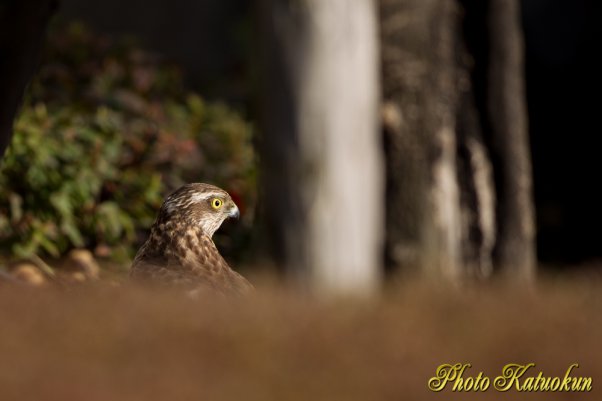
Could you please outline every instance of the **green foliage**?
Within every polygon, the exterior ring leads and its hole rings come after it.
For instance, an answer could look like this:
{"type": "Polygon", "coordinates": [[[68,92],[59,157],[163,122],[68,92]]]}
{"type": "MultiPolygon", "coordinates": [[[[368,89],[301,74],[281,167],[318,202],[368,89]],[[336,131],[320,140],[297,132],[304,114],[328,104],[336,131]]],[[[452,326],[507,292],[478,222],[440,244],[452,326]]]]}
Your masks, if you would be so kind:
{"type": "Polygon", "coordinates": [[[239,115],[222,104],[205,102],[198,94],[185,92],[178,70],[129,43],[114,43],[92,34],[80,25],[72,25],[64,29],[53,29],[42,66],[29,88],[23,107],[15,122],[13,140],[0,169],[0,246],[19,257],[41,252],[57,256],[73,247],[104,245],[130,255],[139,241],[139,234],[150,226],[165,194],[185,182],[202,181],[214,183],[230,190],[239,201],[248,205],[254,202],[254,167],[251,140],[251,126],[239,115]]]}

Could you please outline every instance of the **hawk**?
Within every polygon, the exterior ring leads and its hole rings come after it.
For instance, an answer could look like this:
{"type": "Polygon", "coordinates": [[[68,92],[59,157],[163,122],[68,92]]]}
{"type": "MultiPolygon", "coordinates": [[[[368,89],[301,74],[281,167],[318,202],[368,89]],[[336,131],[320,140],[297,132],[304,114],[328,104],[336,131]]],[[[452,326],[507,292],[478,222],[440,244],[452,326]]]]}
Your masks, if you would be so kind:
{"type": "Polygon", "coordinates": [[[220,254],[211,237],[226,218],[239,218],[239,210],[227,192],[215,186],[203,183],[191,183],[183,186],[167,197],[160,209],[158,216],[151,229],[150,236],[137,253],[130,271],[130,277],[137,279],[146,279],[157,283],[180,286],[196,292],[212,291],[224,294],[243,294],[249,292],[253,287],[243,276],[232,270],[220,254]]]}

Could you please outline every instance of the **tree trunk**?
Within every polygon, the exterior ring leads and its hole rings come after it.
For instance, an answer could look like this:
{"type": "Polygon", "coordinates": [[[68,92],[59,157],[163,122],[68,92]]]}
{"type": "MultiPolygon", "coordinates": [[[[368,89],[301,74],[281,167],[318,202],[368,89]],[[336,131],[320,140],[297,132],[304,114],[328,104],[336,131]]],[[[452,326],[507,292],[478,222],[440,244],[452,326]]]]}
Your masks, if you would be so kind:
{"type": "Polygon", "coordinates": [[[441,2],[436,0],[380,0],[383,73],[383,119],[387,153],[387,229],[386,252],[388,266],[401,271],[448,278],[455,282],[468,278],[486,278],[497,272],[508,271],[511,278],[530,278],[534,269],[533,212],[531,202],[531,177],[526,125],[525,95],[523,89],[522,46],[516,0],[470,0],[441,2]]]}
{"type": "Polygon", "coordinates": [[[443,275],[453,279],[458,276],[461,262],[460,197],[457,174],[456,104],[458,100],[456,89],[455,35],[458,29],[455,5],[451,2],[441,2],[437,0],[413,0],[405,1],[383,0],[381,6],[383,54],[384,110],[387,157],[387,251],[388,261],[409,271],[426,271],[431,275],[443,275]]]}
{"type": "Polygon", "coordinates": [[[379,97],[377,29],[375,3],[369,0],[303,0],[299,1],[263,0],[261,10],[265,56],[265,129],[259,145],[262,164],[263,197],[267,227],[277,261],[283,264],[291,275],[312,288],[327,292],[372,292],[379,283],[381,265],[384,197],[381,143],[378,131],[378,111],[379,97]]]}
{"type": "Polygon", "coordinates": [[[56,6],[56,0],[10,0],[0,3],[0,158],[2,157],[6,148],[10,142],[14,118],[22,99],[24,90],[35,69],[44,38],[47,24],[56,6]]]}
{"type": "Polygon", "coordinates": [[[533,211],[532,186],[532,172],[529,147],[524,78],[523,40],[520,22],[520,5],[518,0],[490,0],[489,21],[490,26],[489,95],[489,114],[491,121],[492,152],[493,160],[497,161],[498,182],[500,187],[498,201],[498,239],[494,255],[496,266],[507,275],[529,281],[534,277],[536,261],[534,242],[535,233],[533,211]]]}

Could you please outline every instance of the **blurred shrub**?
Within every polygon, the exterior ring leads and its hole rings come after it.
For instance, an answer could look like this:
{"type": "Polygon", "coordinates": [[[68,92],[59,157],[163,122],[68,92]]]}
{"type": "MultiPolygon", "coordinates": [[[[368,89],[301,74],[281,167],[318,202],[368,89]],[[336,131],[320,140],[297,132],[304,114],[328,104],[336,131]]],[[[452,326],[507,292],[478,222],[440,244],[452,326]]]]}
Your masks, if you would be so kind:
{"type": "Polygon", "coordinates": [[[254,169],[250,126],[240,115],[221,104],[206,102],[199,95],[186,92],[177,69],[130,43],[115,43],[91,33],[80,24],[52,29],[41,68],[31,84],[21,111],[15,123],[14,139],[0,167],[0,242],[2,249],[21,257],[41,252],[58,256],[73,247],[99,247],[114,255],[132,255],[140,241],[140,234],[151,225],[163,197],[182,183],[190,181],[207,181],[229,189],[238,202],[248,205],[254,202],[254,169]]]}

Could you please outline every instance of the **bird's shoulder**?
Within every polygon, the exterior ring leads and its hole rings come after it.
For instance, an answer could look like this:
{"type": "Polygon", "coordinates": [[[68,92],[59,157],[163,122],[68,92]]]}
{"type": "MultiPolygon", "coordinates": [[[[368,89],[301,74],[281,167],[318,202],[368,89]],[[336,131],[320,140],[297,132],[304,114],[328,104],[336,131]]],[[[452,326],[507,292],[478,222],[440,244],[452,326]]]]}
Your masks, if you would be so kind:
{"type": "Polygon", "coordinates": [[[232,269],[221,255],[212,239],[202,232],[194,230],[188,230],[170,235],[154,235],[142,246],[133,263],[130,274],[132,278],[148,279],[162,284],[203,288],[215,291],[243,294],[249,292],[253,287],[246,279],[232,269]]]}
{"type": "Polygon", "coordinates": [[[211,283],[212,287],[221,289],[228,292],[241,293],[249,292],[253,287],[244,277],[232,269],[220,253],[212,239],[205,234],[201,234],[197,238],[198,243],[193,242],[187,245],[198,245],[196,246],[189,246],[186,253],[178,253],[183,256],[179,263],[192,273],[207,282],[211,283]]]}

